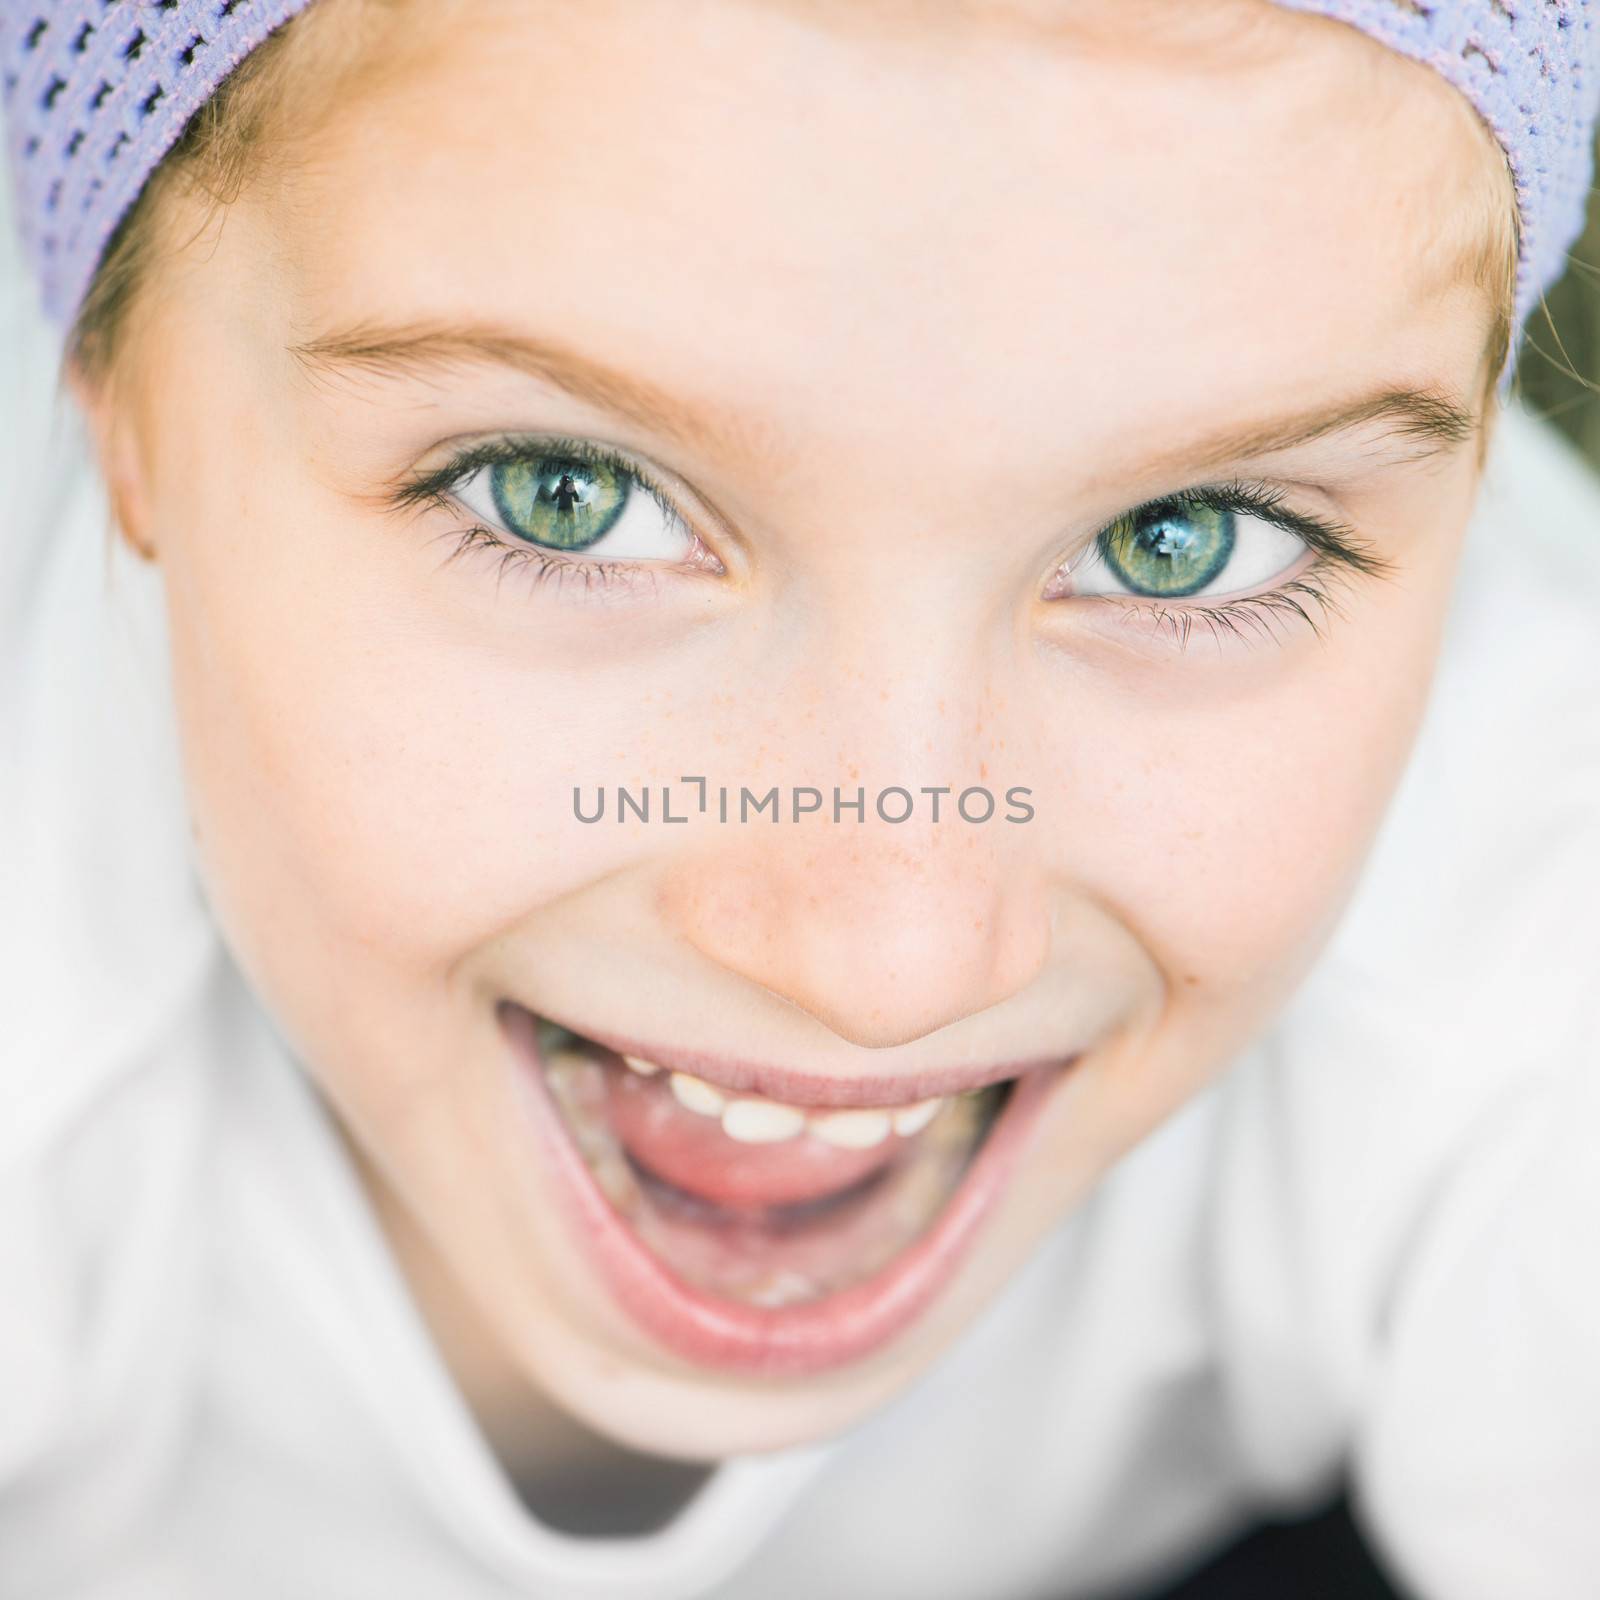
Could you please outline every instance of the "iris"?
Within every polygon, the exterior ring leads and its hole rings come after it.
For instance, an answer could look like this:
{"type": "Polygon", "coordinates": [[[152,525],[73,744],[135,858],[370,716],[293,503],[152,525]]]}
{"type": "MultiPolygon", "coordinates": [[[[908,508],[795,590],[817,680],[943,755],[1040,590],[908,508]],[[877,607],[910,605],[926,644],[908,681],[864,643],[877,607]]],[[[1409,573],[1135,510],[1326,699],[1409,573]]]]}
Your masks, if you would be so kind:
{"type": "Polygon", "coordinates": [[[1189,595],[1205,587],[1223,571],[1232,556],[1235,540],[1234,514],[1191,502],[1157,503],[1119,518],[1099,536],[1103,558],[1116,576],[1138,594],[1164,597],[1189,595]]]}
{"type": "Polygon", "coordinates": [[[595,544],[616,524],[626,506],[631,485],[627,476],[600,463],[559,456],[537,456],[496,463],[490,472],[490,487],[498,512],[511,532],[531,543],[560,550],[579,550],[595,544]]]}

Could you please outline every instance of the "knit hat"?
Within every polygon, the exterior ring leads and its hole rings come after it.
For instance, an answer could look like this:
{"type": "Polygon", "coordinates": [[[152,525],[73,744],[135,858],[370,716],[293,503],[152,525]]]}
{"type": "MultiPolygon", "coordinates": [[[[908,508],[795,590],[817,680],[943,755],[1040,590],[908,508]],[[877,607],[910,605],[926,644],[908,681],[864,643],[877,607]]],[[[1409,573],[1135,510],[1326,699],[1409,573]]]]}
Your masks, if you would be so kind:
{"type": "MultiPolygon", "coordinates": [[[[46,314],[65,330],[80,305],[110,234],[189,119],[247,54],[312,0],[0,0],[0,79],[22,241],[38,275],[46,314]]],[[[1504,148],[1515,183],[1521,232],[1515,315],[1518,333],[1534,303],[1564,269],[1567,250],[1582,228],[1592,169],[1592,143],[1600,93],[1600,0],[1275,0],[1282,6],[1346,22],[1439,73],[1466,95],[1504,148]]]]}

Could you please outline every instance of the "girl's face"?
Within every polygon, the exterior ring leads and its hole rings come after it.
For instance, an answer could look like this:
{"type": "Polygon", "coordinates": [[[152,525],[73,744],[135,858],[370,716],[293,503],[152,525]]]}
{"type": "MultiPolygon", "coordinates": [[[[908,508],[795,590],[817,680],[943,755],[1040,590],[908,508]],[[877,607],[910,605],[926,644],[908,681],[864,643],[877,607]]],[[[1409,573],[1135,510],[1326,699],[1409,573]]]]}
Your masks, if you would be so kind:
{"type": "Polygon", "coordinates": [[[165,268],[114,416],[119,495],[163,564],[197,845],[220,922],[262,999],[338,1111],[396,1236],[424,1240],[505,1368],[608,1436],[651,1451],[706,1459],[836,1432],[926,1370],[1115,1159],[1213,1078],[1286,999],[1349,893],[1415,730],[1476,476],[1490,304],[1473,273],[1503,174],[1491,142],[1453,90],[1351,30],[1259,3],[897,7],[715,0],[471,1],[417,8],[330,118],[292,187],[254,189],[165,268]],[[1014,1077],[986,1139],[993,1092],[945,1099],[920,1133],[909,1104],[1014,1077]],[[601,1043],[703,1080],[634,1072],[601,1043]],[[718,1115],[714,1095],[786,1102],[718,1115]]]}

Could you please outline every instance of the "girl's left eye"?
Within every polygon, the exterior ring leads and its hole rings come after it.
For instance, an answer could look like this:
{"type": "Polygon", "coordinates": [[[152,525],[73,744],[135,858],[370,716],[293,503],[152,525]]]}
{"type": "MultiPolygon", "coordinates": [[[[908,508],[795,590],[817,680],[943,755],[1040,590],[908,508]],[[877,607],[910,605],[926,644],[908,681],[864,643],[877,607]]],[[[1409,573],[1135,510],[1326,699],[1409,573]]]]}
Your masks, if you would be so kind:
{"type": "Polygon", "coordinates": [[[518,542],[559,555],[672,562],[684,561],[693,551],[696,540],[674,508],[619,461],[554,449],[544,452],[530,451],[463,465],[450,491],[472,514],[518,542]]]}
{"type": "Polygon", "coordinates": [[[1283,576],[1310,550],[1306,540],[1278,523],[1225,506],[1192,499],[1178,498],[1154,502],[1120,516],[1099,533],[1090,549],[1070,571],[1073,595],[1129,595],[1161,600],[1224,597],[1250,591],[1283,576]]]}

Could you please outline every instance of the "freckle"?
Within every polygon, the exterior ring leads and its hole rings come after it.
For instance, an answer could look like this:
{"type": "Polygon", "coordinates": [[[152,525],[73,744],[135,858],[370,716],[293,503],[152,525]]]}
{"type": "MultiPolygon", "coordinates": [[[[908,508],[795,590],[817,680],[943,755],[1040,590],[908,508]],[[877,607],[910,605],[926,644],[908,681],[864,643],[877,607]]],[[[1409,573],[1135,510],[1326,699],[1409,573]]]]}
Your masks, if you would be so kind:
{"type": "Polygon", "coordinates": [[[1185,976],[1183,980],[1185,984],[1190,986],[1197,985],[1202,981],[1200,976],[1191,974],[1185,976]]]}
{"type": "Polygon", "coordinates": [[[989,770],[987,762],[981,762],[978,769],[980,778],[987,778],[989,774],[989,770]]]}

